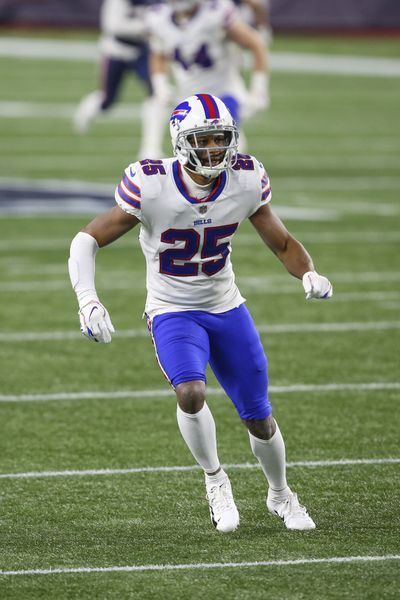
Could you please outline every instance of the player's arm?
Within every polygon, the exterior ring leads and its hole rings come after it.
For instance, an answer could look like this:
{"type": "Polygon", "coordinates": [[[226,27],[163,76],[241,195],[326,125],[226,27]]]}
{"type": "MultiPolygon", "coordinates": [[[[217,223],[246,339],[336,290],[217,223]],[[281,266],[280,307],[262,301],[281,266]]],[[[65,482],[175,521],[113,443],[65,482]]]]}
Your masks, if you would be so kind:
{"type": "Polygon", "coordinates": [[[102,215],[99,215],[78,233],[72,240],[68,265],[71,283],[77,297],[79,308],[79,315],[81,330],[84,335],[93,341],[105,343],[111,342],[111,334],[115,331],[108,312],[99,300],[95,286],[95,258],[98,249],[114,241],[138,224],[139,220],[135,216],[124,211],[118,205],[102,215]]]}
{"type": "Polygon", "coordinates": [[[162,104],[166,103],[169,101],[171,94],[171,87],[169,81],[169,66],[170,62],[168,57],[160,51],[152,50],[149,57],[149,66],[151,81],[153,89],[153,97],[162,104]]]}
{"type": "Polygon", "coordinates": [[[270,25],[269,20],[269,15],[266,2],[263,0],[245,0],[246,4],[250,7],[253,12],[255,20],[256,26],[267,29],[270,25]]]}
{"type": "Polygon", "coordinates": [[[253,60],[252,73],[249,89],[249,96],[247,102],[248,116],[257,111],[267,108],[269,104],[269,73],[268,54],[266,45],[260,33],[240,19],[234,19],[227,31],[227,37],[243,48],[248,50],[252,55],[253,60]]]}
{"type": "Polygon", "coordinates": [[[250,218],[251,223],[255,228],[264,242],[279,259],[290,273],[301,280],[303,276],[307,271],[313,271],[314,267],[312,259],[301,243],[296,240],[288,231],[280,219],[273,211],[269,203],[258,209],[250,218]]]}
{"type": "Polygon", "coordinates": [[[253,28],[242,20],[237,18],[232,23],[227,31],[227,38],[236,43],[243,48],[249,50],[253,57],[253,71],[264,72],[268,71],[267,52],[266,47],[261,35],[253,28]]]}
{"type": "Polygon", "coordinates": [[[149,58],[149,62],[150,72],[152,76],[156,74],[163,74],[168,75],[169,61],[166,55],[160,51],[152,50],[149,58]]]}
{"type": "Polygon", "coordinates": [[[290,234],[280,219],[273,211],[269,204],[265,204],[258,209],[250,218],[251,223],[255,228],[264,242],[279,259],[290,273],[295,277],[302,280],[307,299],[316,298],[328,298],[332,296],[332,286],[327,278],[316,273],[313,262],[311,257],[303,245],[290,234]]]}
{"type": "Polygon", "coordinates": [[[97,216],[87,225],[81,231],[93,237],[97,243],[98,247],[102,247],[111,243],[129,231],[139,223],[139,219],[133,215],[126,212],[118,206],[115,206],[105,213],[97,216]]]}

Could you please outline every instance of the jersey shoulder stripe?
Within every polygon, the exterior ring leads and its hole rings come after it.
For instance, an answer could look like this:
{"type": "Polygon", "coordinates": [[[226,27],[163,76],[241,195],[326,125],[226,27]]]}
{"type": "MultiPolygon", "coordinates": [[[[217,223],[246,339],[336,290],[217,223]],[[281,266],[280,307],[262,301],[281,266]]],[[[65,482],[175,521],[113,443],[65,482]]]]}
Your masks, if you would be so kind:
{"type": "Polygon", "coordinates": [[[261,180],[262,195],[261,197],[264,202],[266,200],[271,196],[272,192],[270,181],[268,175],[264,169],[263,172],[261,180]]]}
{"type": "Polygon", "coordinates": [[[132,206],[136,208],[140,208],[141,207],[141,203],[139,199],[135,198],[133,195],[129,194],[123,186],[123,185],[122,181],[118,186],[117,191],[118,194],[121,199],[132,206]]]}
{"type": "Polygon", "coordinates": [[[261,181],[262,192],[261,193],[261,200],[264,204],[265,203],[271,200],[272,194],[272,190],[269,178],[265,171],[263,177],[261,181]]]}
{"type": "Polygon", "coordinates": [[[125,170],[122,178],[115,191],[115,199],[117,203],[123,210],[136,216],[140,215],[141,205],[141,192],[140,179],[138,176],[136,167],[137,163],[128,166],[125,170]]]}
{"type": "Polygon", "coordinates": [[[131,178],[130,179],[126,173],[125,172],[123,179],[123,181],[125,185],[129,190],[131,192],[137,196],[140,197],[141,195],[141,191],[139,187],[133,182],[131,178]]]}
{"type": "Polygon", "coordinates": [[[263,202],[264,201],[266,200],[271,196],[272,192],[272,191],[270,187],[269,188],[262,192],[261,198],[263,202]]]}

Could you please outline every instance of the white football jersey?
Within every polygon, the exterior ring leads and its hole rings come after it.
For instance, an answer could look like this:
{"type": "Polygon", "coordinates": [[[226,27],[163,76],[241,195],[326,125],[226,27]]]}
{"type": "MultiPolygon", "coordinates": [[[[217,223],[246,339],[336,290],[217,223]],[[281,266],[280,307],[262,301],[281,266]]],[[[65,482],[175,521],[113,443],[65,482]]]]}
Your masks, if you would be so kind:
{"type": "Polygon", "coordinates": [[[241,222],[256,212],[259,207],[269,202],[271,198],[270,182],[262,164],[253,157],[239,154],[235,167],[222,172],[214,182],[207,196],[201,200],[189,194],[180,163],[174,158],[159,160],[145,160],[129,165],[115,193],[116,202],[125,211],[137,217],[141,223],[139,240],[146,260],[147,274],[146,280],[147,296],[145,311],[150,318],[162,313],[191,310],[199,310],[215,313],[224,312],[238,306],[245,301],[237,288],[231,262],[231,241],[241,222]]]}
{"type": "Polygon", "coordinates": [[[177,85],[177,96],[182,99],[199,92],[206,92],[218,96],[235,95],[240,103],[244,100],[246,93],[245,87],[240,74],[240,64],[233,55],[232,44],[227,37],[227,32],[232,24],[238,17],[238,12],[231,0],[204,0],[200,5],[195,15],[184,23],[179,23],[174,20],[172,9],[167,5],[162,5],[154,9],[150,9],[147,17],[150,36],[150,47],[154,52],[161,53],[168,57],[172,62],[173,75],[177,85]]]}
{"type": "Polygon", "coordinates": [[[146,41],[146,29],[144,21],[144,15],[146,10],[145,6],[138,1],[135,6],[128,0],[104,0],[100,12],[100,25],[102,34],[100,38],[100,50],[106,56],[128,61],[136,59],[139,55],[139,51],[135,44],[144,44],[146,41]]]}

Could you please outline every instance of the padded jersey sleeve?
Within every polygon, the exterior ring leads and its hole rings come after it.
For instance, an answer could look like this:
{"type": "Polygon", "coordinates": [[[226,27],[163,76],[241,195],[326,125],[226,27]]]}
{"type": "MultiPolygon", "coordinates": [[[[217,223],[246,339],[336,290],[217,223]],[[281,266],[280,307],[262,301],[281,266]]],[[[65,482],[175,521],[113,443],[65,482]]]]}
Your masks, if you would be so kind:
{"type": "Polygon", "coordinates": [[[105,0],[102,5],[100,11],[100,20],[102,32],[112,36],[119,36],[134,40],[138,38],[144,38],[146,33],[144,21],[140,13],[144,13],[144,7],[140,10],[138,6],[136,9],[127,2],[122,2],[119,0],[105,0]]]}
{"type": "Polygon", "coordinates": [[[167,53],[168,45],[166,42],[165,36],[163,33],[165,25],[171,17],[170,14],[170,10],[168,6],[157,4],[149,7],[145,13],[145,23],[148,35],[148,41],[151,52],[165,54],[167,53]]]}
{"type": "Polygon", "coordinates": [[[136,217],[141,221],[141,186],[140,173],[141,171],[139,162],[131,164],[125,169],[124,174],[120,182],[115,191],[115,200],[122,210],[136,217]]]}
{"type": "Polygon", "coordinates": [[[272,190],[269,177],[262,163],[255,159],[254,158],[255,167],[256,165],[254,176],[256,177],[256,181],[254,182],[257,187],[256,199],[256,203],[249,215],[250,216],[254,214],[260,207],[267,204],[271,201],[272,195],[272,190]]]}

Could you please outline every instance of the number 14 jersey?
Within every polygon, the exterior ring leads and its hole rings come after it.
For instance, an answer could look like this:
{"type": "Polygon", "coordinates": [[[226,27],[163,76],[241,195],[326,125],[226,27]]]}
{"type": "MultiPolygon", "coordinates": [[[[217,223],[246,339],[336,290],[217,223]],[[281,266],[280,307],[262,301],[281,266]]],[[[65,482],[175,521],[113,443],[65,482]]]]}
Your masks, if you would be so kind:
{"type": "Polygon", "coordinates": [[[192,310],[199,310],[215,313],[225,312],[240,305],[245,301],[237,288],[231,262],[231,241],[241,222],[271,200],[271,189],[269,179],[262,165],[253,157],[246,155],[238,155],[237,164],[223,172],[214,181],[208,195],[200,200],[190,194],[178,160],[171,158],[160,160],[145,160],[129,165],[115,193],[116,202],[125,211],[137,217],[141,223],[139,239],[146,262],[147,273],[146,277],[147,297],[145,311],[150,318],[162,313],[192,310]]]}
{"type": "Polygon", "coordinates": [[[176,20],[172,7],[168,4],[158,4],[150,8],[147,15],[150,49],[167,57],[171,62],[174,79],[178,89],[177,96],[182,99],[201,91],[206,91],[220,97],[228,94],[237,96],[239,100],[244,100],[246,92],[241,76],[241,62],[228,38],[229,29],[240,16],[231,0],[203,0],[199,4],[197,12],[189,19],[180,23],[176,20]]]}

